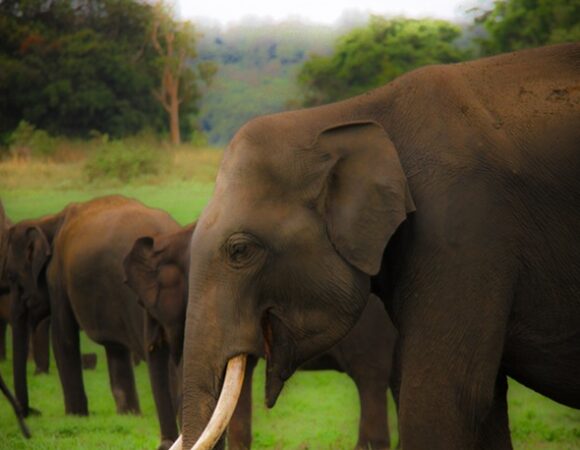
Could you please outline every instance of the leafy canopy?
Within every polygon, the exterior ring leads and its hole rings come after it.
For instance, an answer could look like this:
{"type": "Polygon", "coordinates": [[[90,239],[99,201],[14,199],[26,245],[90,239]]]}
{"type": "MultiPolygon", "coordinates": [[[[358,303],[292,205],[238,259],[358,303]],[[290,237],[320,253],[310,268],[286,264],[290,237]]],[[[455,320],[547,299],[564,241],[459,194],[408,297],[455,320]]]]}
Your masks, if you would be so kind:
{"type": "Polygon", "coordinates": [[[580,41],[580,0],[500,0],[494,2],[492,9],[483,13],[475,21],[482,25],[487,33],[486,37],[479,40],[484,54],[492,54],[557,43],[580,41]]]}
{"type": "Polygon", "coordinates": [[[461,61],[468,57],[468,52],[459,48],[454,42],[461,36],[461,27],[446,21],[431,19],[408,19],[404,18],[390,19],[372,16],[367,26],[354,29],[337,40],[333,53],[329,56],[320,56],[314,55],[304,65],[298,75],[298,82],[303,92],[305,107],[335,101],[356,95],[381,85],[408,71],[427,64],[450,63],[461,61]]]}

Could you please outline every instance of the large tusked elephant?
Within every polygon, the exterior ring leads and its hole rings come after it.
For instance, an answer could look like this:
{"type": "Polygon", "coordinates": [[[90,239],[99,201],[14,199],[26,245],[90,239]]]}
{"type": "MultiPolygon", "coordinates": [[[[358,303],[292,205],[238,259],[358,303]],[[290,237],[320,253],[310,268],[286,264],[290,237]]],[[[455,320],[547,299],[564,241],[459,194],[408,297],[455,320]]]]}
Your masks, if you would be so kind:
{"type": "MultiPolygon", "coordinates": [[[[391,371],[396,332],[380,300],[373,295],[356,325],[339,343],[323,354],[305,363],[301,368],[305,370],[336,370],[344,372],[355,382],[359,396],[361,414],[356,449],[384,450],[390,448],[390,438],[387,419],[387,392],[391,371]]],[[[165,341],[177,365],[181,364],[188,290],[188,279],[190,255],[189,245],[195,224],[173,233],[156,236],[143,236],[137,240],[124,261],[127,283],[135,292],[153,320],[160,325],[157,339],[165,341]]],[[[256,364],[253,360],[246,368],[243,386],[237,406],[228,427],[227,436],[228,450],[250,449],[252,439],[251,426],[252,404],[252,375],[256,364]]]]}
{"type": "MultiPolygon", "coordinates": [[[[134,200],[119,196],[108,196],[68,206],[60,213],[39,219],[19,222],[10,229],[6,271],[11,282],[11,292],[15,293],[12,301],[33,324],[50,315],[53,348],[64,396],[66,414],[88,415],[88,404],[83,382],[78,331],[83,330],[89,338],[105,347],[111,387],[119,413],[139,413],[140,409],[133,372],[131,352],[147,362],[161,428],[161,448],[167,448],[177,436],[176,412],[170,385],[172,370],[167,347],[149,338],[154,333],[134,292],[124,284],[123,259],[137,238],[144,235],[158,235],[178,230],[180,226],[164,211],[148,208],[134,200]]],[[[24,398],[27,404],[26,375],[26,360],[21,340],[15,338],[14,370],[17,399],[24,398]]],[[[16,336],[27,333],[14,324],[16,336]]]]}
{"type": "MultiPolygon", "coordinates": [[[[301,363],[333,346],[355,323],[364,308],[371,288],[383,299],[399,333],[397,351],[400,374],[399,413],[403,449],[511,449],[506,398],[506,375],[571,408],[580,406],[580,43],[522,51],[460,64],[428,67],[411,72],[376,90],[339,103],[256,118],[244,126],[230,143],[218,173],[214,195],[199,219],[192,238],[189,303],[185,333],[184,363],[183,442],[188,449],[197,441],[213,413],[223,383],[237,391],[225,366],[241,372],[245,355],[267,354],[267,401],[272,406],[285,382],[301,363]]],[[[220,409],[217,431],[204,434],[212,446],[229,416],[220,409]]],[[[225,403],[235,403],[223,392],[225,403]]]]}

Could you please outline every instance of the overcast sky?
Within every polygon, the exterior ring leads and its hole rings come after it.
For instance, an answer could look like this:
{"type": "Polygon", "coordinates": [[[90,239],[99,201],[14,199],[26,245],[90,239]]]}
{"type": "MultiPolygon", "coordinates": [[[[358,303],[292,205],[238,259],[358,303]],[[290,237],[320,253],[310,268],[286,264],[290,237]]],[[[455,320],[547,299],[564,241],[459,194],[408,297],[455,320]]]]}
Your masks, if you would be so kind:
{"type": "Polygon", "coordinates": [[[179,0],[175,0],[182,18],[215,22],[224,25],[234,23],[249,17],[264,19],[282,20],[288,18],[300,18],[319,23],[331,24],[349,14],[354,14],[355,11],[368,12],[385,15],[404,15],[410,17],[423,17],[428,16],[447,19],[452,19],[461,15],[461,7],[465,7],[467,0],[314,0],[179,0]]]}

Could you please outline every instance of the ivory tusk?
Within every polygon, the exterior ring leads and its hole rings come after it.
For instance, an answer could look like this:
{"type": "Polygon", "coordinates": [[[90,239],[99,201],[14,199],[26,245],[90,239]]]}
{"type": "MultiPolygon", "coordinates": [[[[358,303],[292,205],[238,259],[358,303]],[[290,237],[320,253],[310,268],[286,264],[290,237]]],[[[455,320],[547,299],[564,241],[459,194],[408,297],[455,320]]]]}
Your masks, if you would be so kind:
{"type": "MultiPolygon", "coordinates": [[[[227,427],[238,401],[244,378],[247,355],[237,355],[228,361],[224,382],[216,407],[209,422],[203,432],[194,445],[191,450],[210,450],[214,447],[227,427]]],[[[181,434],[169,450],[182,450],[182,437],[181,434]]]]}
{"type": "Polygon", "coordinates": [[[182,448],[182,435],[180,435],[170,448],[169,450],[181,450],[182,448]]]}

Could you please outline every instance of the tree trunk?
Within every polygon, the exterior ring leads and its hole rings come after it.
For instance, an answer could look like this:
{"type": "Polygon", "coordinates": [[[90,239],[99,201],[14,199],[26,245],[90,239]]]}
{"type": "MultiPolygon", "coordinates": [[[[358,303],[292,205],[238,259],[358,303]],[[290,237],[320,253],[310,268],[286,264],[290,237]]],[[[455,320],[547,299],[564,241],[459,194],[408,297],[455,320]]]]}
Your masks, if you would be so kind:
{"type": "Polygon", "coordinates": [[[177,96],[177,92],[171,94],[169,115],[170,123],[170,133],[171,143],[174,145],[179,145],[181,142],[180,138],[179,117],[179,101],[177,96]]]}

